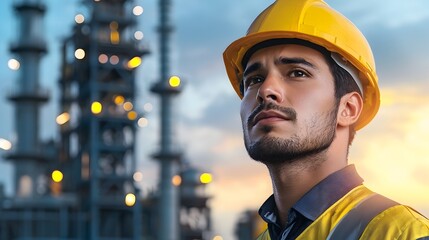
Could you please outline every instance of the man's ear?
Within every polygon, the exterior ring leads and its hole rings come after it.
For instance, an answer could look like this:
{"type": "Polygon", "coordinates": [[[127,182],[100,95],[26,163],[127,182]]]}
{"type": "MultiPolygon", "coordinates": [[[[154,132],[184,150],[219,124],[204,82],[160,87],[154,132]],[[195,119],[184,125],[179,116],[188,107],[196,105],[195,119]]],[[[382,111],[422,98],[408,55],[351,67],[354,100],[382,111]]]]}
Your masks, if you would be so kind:
{"type": "Polygon", "coordinates": [[[356,92],[352,92],[345,94],[341,99],[339,105],[337,120],[338,125],[344,127],[351,126],[356,123],[361,113],[363,106],[363,102],[362,98],[360,94],[356,92]]]}

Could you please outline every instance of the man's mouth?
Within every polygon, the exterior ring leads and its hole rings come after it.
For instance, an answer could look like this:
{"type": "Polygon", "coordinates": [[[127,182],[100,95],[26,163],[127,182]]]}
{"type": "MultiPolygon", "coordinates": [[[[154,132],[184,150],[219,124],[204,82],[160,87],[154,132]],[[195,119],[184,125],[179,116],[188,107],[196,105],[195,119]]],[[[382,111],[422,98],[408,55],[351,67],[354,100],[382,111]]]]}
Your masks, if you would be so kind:
{"type": "Polygon", "coordinates": [[[261,122],[266,123],[274,122],[279,121],[289,121],[292,119],[280,112],[271,110],[265,110],[260,112],[254,117],[254,118],[252,121],[252,126],[253,126],[261,122]]]}
{"type": "Polygon", "coordinates": [[[249,127],[250,126],[254,126],[260,122],[263,121],[263,122],[288,121],[295,121],[297,116],[297,115],[296,111],[292,108],[288,107],[281,107],[271,102],[267,104],[262,104],[257,107],[250,115],[247,122],[249,127]]]}

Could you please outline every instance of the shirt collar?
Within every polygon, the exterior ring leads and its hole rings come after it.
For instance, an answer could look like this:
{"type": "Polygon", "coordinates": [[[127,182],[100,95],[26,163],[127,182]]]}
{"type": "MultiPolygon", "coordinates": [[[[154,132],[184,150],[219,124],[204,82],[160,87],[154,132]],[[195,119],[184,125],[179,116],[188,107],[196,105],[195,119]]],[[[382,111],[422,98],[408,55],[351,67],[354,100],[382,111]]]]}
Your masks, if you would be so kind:
{"type": "Polygon", "coordinates": [[[323,213],[327,209],[350,191],[354,188],[362,184],[363,180],[358,174],[356,170],[354,165],[349,165],[344,168],[338,171],[333,173],[324,179],[316,185],[301,198],[293,207],[297,211],[299,212],[307,218],[313,221],[323,213]]]}
{"type": "MultiPolygon", "coordinates": [[[[358,174],[354,165],[349,165],[344,168],[333,173],[324,179],[307,192],[292,208],[310,220],[313,221],[332,205],[351,190],[363,183],[363,179],[358,174]]],[[[259,210],[259,214],[266,222],[277,225],[277,210],[273,194],[264,203],[259,210]]]]}

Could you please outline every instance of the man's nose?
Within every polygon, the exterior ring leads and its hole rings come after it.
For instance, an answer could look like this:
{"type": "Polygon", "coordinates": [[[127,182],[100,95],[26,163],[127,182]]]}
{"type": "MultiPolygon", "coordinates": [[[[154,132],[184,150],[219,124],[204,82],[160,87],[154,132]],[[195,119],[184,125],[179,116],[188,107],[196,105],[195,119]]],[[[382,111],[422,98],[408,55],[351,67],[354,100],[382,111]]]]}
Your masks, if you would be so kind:
{"type": "Polygon", "coordinates": [[[258,90],[257,99],[258,103],[262,103],[270,101],[274,101],[280,104],[283,100],[283,96],[284,90],[280,79],[272,74],[268,75],[264,81],[260,86],[258,90]]]}

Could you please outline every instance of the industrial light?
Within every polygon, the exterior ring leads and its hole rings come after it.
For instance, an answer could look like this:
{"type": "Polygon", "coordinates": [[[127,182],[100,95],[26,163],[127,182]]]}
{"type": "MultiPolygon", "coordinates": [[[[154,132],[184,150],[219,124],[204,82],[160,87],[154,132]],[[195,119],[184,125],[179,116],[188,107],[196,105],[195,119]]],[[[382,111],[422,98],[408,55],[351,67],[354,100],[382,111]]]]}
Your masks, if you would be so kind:
{"type": "Polygon", "coordinates": [[[75,17],[75,21],[77,24],[81,24],[85,21],[85,17],[81,14],[77,14],[75,17]]]}
{"type": "Polygon", "coordinates": [[[75,53],[75,57],[80,60],[84,58],[85,56],[85,51],[83,49],[79,48],[80,49],[76,49],[75,53]]]}
{"type": "Polygon", "coordinates": [[[200,176],[200,182],[203,184],[207,184],[211,182],[212,182],[212,174],[208,173],[202,173],[200,176]]]}
{"type": "Polygon", "coordinates": [[[61,182],[63,179],[63,174],[62,172],[58,170],[54,170],[51,175],[53,181],[57,183],[61,182]]]}
{"type": "Polygon", "coordinates": [[[6,151],[11,149],[12,147],[12,143],[9,141],[5,139],[1,138],[0,139],[0,149],[6,150],[6,151]]]}
{"type": "Polygon", "coordinates": [[[142,40],[144,36],[143,32],[141,31],[136,31],[134,34],[134,38],[137,40],[142,40]]]}
{"type": "Polygon", "coordinates": [[[58,117],[57,115],[56,122],[57,124],[62,125],[66,123],[70,120],[70,114],[68,112],[65,112],[61,113],[58,117]]]}
{"type": "Polygon", "coordinates": [[[20,67],[20,62],[17,60],[12,58],[12,60],[11,58],[8,62],[8,67],[12,70],[18,70],[20,67]]]}
{"type": "Polygon", "coordinates": [[[136,198],[135,194],[131,193],[127,193],[129,194],[126,194],[125,199],[125,204],[129,207],[134,206],[134,205],[136,202],[136,198]]]}
{"type": "Polygon", "coordinates": [[[110,35],[110,39],[112,44],[118,44],[120,41],[120,33],[118,31],[118,23],[116,21],[112,21],[109,26],[111,31],[110,35]]]}
{"type": "Polygon", "coordinates": [[[98,58],[99,62],[103,64],[107,63],[108,61],[108,56],[105,54],[100,54],[98,58]]]}
{"type": "Polygon", "coordinates": [[[177,76],[171,76],[169,80],[169,83],[171,87],[176,88],[174,87],[179,87],[181,82],[181,79],[177,76]]]}
{"type": "Polygon", "coordinates": [[[110,63],[113,65],[115,65],[119,63],[119,57],[115,55],[112,55],[110,58],[110,63]]]}
{"type": "Polygon", "coordinates": [[[142,172],[137,171],[137,172],[134,173],[133,176],[134,181],[139,182],[141,182],[143,180],[143,176],[142,172]]]}
{"type": "Polygon", "coordinates": [[[146,127],[148,124],[149,123],[147,119],[143,117],[141,117],[138,121],[137,123],[139,127],[146,127]]]}
{"type": "Polygon", "coordinates": [[[125,99],[124,97],[120,95],[116,95],[115,97],[114,95],[114,102],[116,105],[120,105],[124,103],[125,99]]]}
{"type": "Polygon", "coordinates": [[[133,108],[133,104],[130,102],[125,102],[123,105],[123,109],[126,111],[131,111],[133,108]]]}
{"type": "Polygon", "coordinates": [[[102,112],[102,108],[103,108],[101,103],[97,101],[96,101],[92,103],[91,106],[91,112],[94,114],[98,114],[102,112]]]}
{"type": "Polygon", "coordinates": [[[127,116],[129,120],[135,120],[136,119],[138,115],[137,112],[133,111],[131,111],[127,113],[127,116]]]}
{"type": "Polygon", "coordinates": [[[174,176],[173,176],[172,180],[172,184],[175,186],[180,186],[180,185],[182,181],[182,180],[181,176],[177,175],[176,175],[174,176]]]}
{"type": "Polygon", "coordinates": [[[142,62],[141,58],[136,56],[137,57],[134,57],[128,61],[128,65],[127,63],[128,68],[135,68],[139,66],[140,66],[141,62],[142,62]]]}
{"type": "Polygon", "coordinates": [[[142,14],[144,10],[143,7],[139,6],[135,6],[133,9],[133,14],[136,16],[138,16],[142,14]]]}

